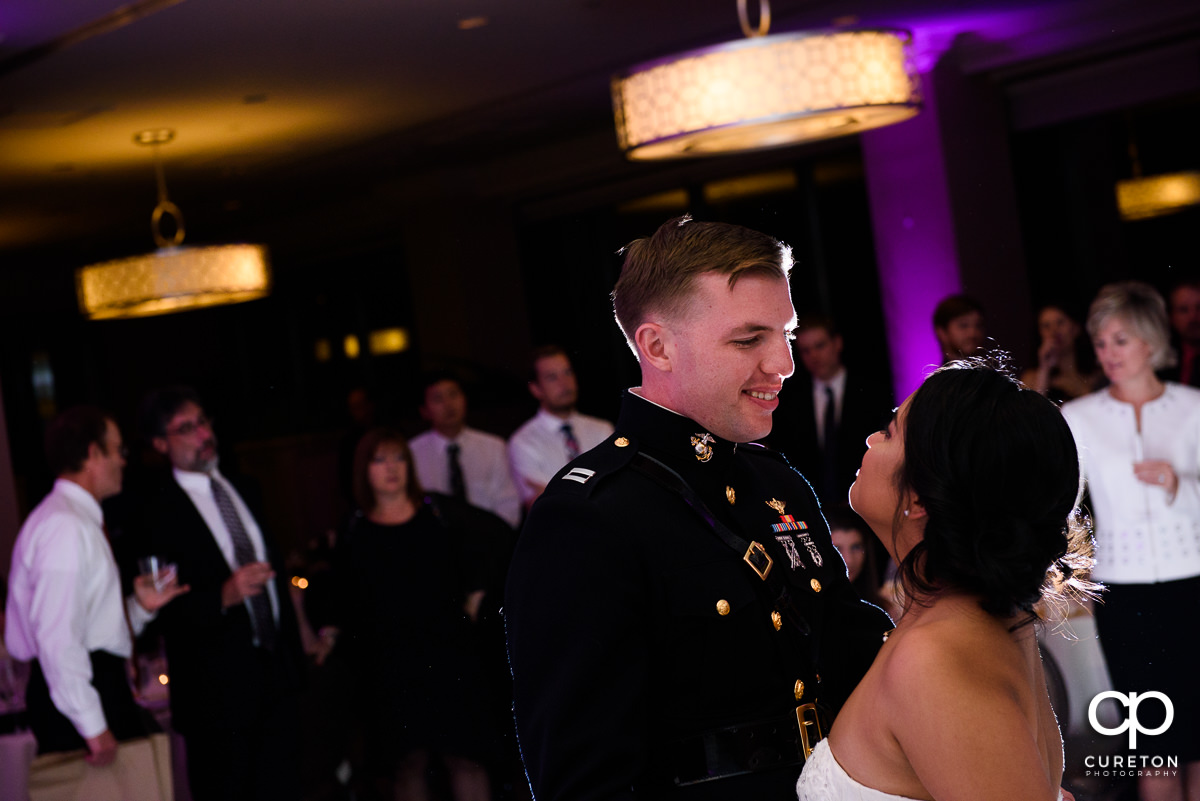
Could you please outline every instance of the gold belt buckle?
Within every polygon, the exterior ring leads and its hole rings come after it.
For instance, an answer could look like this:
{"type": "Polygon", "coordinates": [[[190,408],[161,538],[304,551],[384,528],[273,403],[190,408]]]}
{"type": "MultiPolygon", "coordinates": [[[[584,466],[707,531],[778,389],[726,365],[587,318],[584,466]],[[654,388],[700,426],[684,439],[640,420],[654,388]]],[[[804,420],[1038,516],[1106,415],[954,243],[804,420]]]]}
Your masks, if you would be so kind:
{"type": "Polygon", "coordinates": [[[797,707],[795,711],[805,758],[806,760],[811,756],[814,746],[823,738],[817,709],[814,703],[808,703],[797,707]]]}
{"type": "Polygon", "coordinates": [[[761,580],[766,580],[773,566],[773,560],[765,550],[764,546],[753,540],[745,553],[743,559],[759,576],[761,580]],[[766,567],[761,569],[756,562],[761,563],[762,559],[766,561],[766,567]]]}

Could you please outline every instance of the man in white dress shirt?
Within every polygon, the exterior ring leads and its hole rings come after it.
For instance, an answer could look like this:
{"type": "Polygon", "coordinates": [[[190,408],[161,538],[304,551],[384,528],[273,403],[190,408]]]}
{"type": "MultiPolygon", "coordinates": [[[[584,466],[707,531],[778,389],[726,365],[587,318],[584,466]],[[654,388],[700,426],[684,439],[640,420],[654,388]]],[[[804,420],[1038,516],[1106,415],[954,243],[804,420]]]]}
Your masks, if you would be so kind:
{"type": "Polygon", "coordinates": [[[770,437],[771,446],[785,455],[791,464],[811,482],[823,506],[846,503],[848,491],[866,450],[865,438],[886,425],[893,407],[890,391],[870,374],[861,370],[848,370],[842,361],[843,339],[831,318],[819,314],[798,318],[795,334],[794,352],[805,369],[789,380],[782,393],[770,437]]]}
{"type": "Polygon", "coordinates": [[[578,397],[578,387],[572,365],[566,351],[556,346],[545,346],[534,351],[529,389],[540,406],[536,415],[520,427],[511,437],[508,444],[509,466],[523,504],[528,509],[559,470],[577,456],[603,442],[613,431],[613,425],[605,420],[581,414],[575,408],[578,397]]]}
{"type": "Polygon", "coordinates": [[[519,524],[521,510],[519,497],[508,468],[504,439],[466,426],[467,400],[460,382],[450,373],[438,372],[424,378],[422,402],[419,410],[422,417],[432,425],[431,429],[413,438],[410,443],[419,482],[423,489],[457,497],[495,514],[515,528],[519,524]]]}
{"type": "Polygon", "coordinates": [[[158,592],[150,575],[136,578],[134,594],[123,600],[119,572],[105,533],[101,501],[121,492],[124,449],[118,426],[95,407],[75,407],[56,417],[46,433],[47,459],[57,478],[52,490],[27,518],[14,546],[7,603],[5,643],[13,658],[33,662],[27,696],[28,716],[41,753],[88,748],[86,760],[95,765],[109,764],[115,756],[118,741],[146,735],[147,730],[127,684],[126,661],[132,654],[131,629],[139,633],[158,609],[186,589],[172,580],[158,592]]]}

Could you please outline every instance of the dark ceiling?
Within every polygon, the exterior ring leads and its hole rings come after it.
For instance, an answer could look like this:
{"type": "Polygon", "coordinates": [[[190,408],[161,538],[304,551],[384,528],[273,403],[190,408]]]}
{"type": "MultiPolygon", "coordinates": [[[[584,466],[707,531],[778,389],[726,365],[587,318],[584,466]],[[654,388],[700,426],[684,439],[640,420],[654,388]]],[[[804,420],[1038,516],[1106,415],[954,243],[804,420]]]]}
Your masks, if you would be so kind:
{"type": "MultiPolygon", "coordinates": [[[[740,36],[735,0],[566,0],[554,3],[514,0],[149,0],[120,7],[118,0],[8,0],[0,13],[0,253],[34,252],[45,245],[146,232],[154,197],[152,154],[132,141],[135,131],[170,127],[177,138],[163,149],[168,188],[185,213],[213,208],[230,212],[302,186],[342,186],[344,193],[377,181],[508,158],[508,167],[473,177],[519,195],[542,180],[534,153],[555,147],[590,167],[582,179],[654,167],[622,164],[612,132],[608,81],[613,73],[639,61],[740,36]]],[[[916,60],[929,62],[957,38],[966,70],[1000,76],[1035,74],[1051,65],[1157,44],[1200,29],[1200,6],[1181,0],[1079,0],[944,2],[925,0],[862,0],[856,3],[774,0],[772,32],[848,24],[901,26],[913,30],[916,60]]]]}

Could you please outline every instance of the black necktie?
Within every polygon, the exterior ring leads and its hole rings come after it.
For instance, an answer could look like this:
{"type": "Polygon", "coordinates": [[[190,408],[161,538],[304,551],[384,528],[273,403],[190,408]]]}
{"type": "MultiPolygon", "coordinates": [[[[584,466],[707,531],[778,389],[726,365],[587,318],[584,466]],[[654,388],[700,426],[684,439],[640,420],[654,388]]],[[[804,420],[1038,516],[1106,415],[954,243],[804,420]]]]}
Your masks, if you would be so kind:
{"type": "MultiPolygon", "coordinates": [[[[239,567],[258,561],[257,556],[231,497],[225,488],[214,478],[209,477],[212,491],[222,519],[233,541],[235,561],[239,567]]],[[[259,645],[269,650],[274,648],[276,637],[276,626],[265,586],[258,594],[248,598],[255,635],[259,645]]]]}
{"type": "Polygon", "coordinates": [[[449,478],[451,495],[464,501],[468,500],[460,457],[460,446],[456,443],[450,443],[447,447],[447,452],[449,468],[449,478]]]}
{"type": "Polygon", "coordinates": [[[1190,366],[1190,372],[1188,378],[1188,384],[1193,387],[1200,387],[1200,348],[1193,356],[1190,366]]]}
{"type": "Polygon", "coordinates": [[[580,455],[580,447],[573,431],[571,423],[564,423],[561,427],[565,442],[568,460],[572,460],[580,455]]]}
{"type": "Polygon", "coordinates": [[[823,437],[822,454],[823,458],[822,485],[823,493],[822,502],[826,504],[833,503],[837,492],[836,457],[837,432],[836,409],[834,394],[832,387],[826,386],[825,391],[825,402],[823,420],[823,437]]]}

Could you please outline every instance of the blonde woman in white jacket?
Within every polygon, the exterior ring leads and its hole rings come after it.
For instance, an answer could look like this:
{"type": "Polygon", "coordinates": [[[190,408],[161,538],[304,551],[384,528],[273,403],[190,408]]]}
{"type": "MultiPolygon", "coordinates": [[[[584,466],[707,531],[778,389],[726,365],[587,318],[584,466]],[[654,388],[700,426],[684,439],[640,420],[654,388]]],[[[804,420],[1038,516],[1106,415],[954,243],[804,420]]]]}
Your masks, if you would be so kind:
{"type": "MultiPolygon", "coordinates": [[[[1200,686],[1195,679],[1197,651],[1194,614],[1200,601],[1200,390],[1160,380],[1154,370],[1170,363],[1166,306],[1161,296],[1150,286],[1137,281],[1106,285],[1091,306],[1087,326],[1099,362],[1111,384],[1104,389],[1065,404],[1062,409],[1076,439],[1091,498],[1096,538],[1096,563],[1092,577],[1109,587],[1096,613],[1099,636],[1117,693],[1160,691],[1170,699],[1175,721],[1162,735],[1138,737],[1136,753],[1179,758],[1179,768],[1175,776],[1145,770],[1138,780],[1141,801],[1200,801],[1200,686]]],[[[1148,700],[1137,708],[1141,730],[1158,728],[1165,720],[1166,705],[1148,700]]]]}

